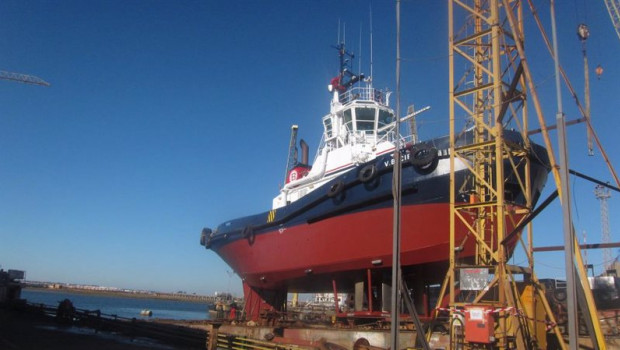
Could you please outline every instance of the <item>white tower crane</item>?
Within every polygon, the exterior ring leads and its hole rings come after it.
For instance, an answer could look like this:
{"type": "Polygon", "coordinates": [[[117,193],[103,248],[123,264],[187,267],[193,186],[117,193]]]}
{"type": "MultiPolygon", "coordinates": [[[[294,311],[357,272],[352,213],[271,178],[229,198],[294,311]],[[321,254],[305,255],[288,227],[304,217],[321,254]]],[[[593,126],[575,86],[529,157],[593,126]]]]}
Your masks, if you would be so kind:
{"type": "MultiPolygon", "coordinates": [[[[609,189],[601,185],[596,185],[594,192],[596,196],[600,201],[601,219],[602,241],[603,244],[611,242],[610,235],[608,209],[607,200],[611,197],[609,189]]],[[[605,271],[612,262],[612,254],[610,248],[603,248],[603,264],[605,271]]]]}

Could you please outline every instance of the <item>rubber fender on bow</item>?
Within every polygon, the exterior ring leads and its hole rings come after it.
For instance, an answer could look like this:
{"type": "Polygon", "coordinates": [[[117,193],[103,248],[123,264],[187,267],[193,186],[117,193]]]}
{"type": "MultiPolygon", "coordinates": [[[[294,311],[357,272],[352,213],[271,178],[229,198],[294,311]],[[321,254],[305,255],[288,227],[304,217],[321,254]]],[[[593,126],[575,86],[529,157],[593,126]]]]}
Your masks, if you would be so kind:
{"type": "Polygon", "coordinates": [[[330,198],[333,198],[339,195],[344,189],[344,182],[342,181],[338,181],[336,182],[330,186],[327,192],[327,196],[330,198]]]}
{"type": "Polygon", "coordinates": [[[358,176],[358,180],[364,183],[368,182],[372,180],[376,177],[377,173],[377,168],[375,164],[367,164],[359,171],[358,176]]]}
{"type": "Polygon", "coordinates": [[[251,245],[254,243],[255,237],[255,233],[253,228],[251,227],[253,226],[246,226],[242,231],[241,236],[242,234],[242,237],[247,239],[250,245],[251,245]]]}
{"type": "Polygon", "coordinates": [[[206,246],[207,243],[210,238],[210,236],[212,232],[212,230],[208,228],[203,228],[201,233],[200,240],[200,244],[204,246],[206,246]]]}

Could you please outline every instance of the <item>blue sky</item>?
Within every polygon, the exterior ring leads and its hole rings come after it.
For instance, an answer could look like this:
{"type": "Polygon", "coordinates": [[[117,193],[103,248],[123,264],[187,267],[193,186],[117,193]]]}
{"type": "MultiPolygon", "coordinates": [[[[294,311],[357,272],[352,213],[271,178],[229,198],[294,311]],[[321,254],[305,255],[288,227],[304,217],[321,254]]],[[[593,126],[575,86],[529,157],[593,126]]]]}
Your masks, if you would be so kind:
{"type": "MultiPolygon", "coordinates": [[[[393,1],[160,1],[148,1],[1,1],[0,11],[0,70],[36,75],[53,84],[48,88],[0,80],[0,266],[26,270],[28,279],[93,284],[151,290],[209,293],[228,290],[241,294],[241,282],[218,257],[198,244],[200,230],[233,218],[269,209],[284,175],[290,126],[297,123],[313,154],[322,133],[320,118],[329,111],[329,95],[325,88],[338,69],[335,49],[338,21],[346,25],[347,44],[352,51],[361,53],[362,71],[369,73],[368,8],[372,3],[374,42],[374,87],[395,89],[395,6],[393,1]],[[363,38],[360,51],[360,27],[363,38]]],[[[439,136],[448,132],[447,1],[413,0],[402,3],[402,105],[432,106],[419,120],[423,137],[439,136]]],[[[575,34],[577,23],[588,22],[592,34],[587,46],[592,69],[599,63],[606,69],[599,81],[591,74],[593,123],[613,163],[618,164],[620,53],[620,44],[602,2],[574,1],[559,8],[560,58],[581,97],[583,89],[583,70],[580,45],[575,34]]],[[[553,125],[556,109],[552,63],[528,19],[528,57],[543,101],[547,123],[553,125]]],[[[589,242],[600,242],[599,206],[590,183],[573,178],[575,225],[579,233],[586,229],[589,242]]],[[[584,125],[569,127],[571,168],[611,182],[598,150],[593,158],[586,155],[584,125]]],[[[537,245],[562,245],[559,202],[535,221],[537,245]]],[[[563,277],[562,255],[546,253],[537,255],[540,276],[563,277]]],[[[617,241],[619,199],[615,192],[609,202],[612,241],[617,241]]],[[[570,97],[563,91],[568,120],[578,116],[570,97]]],[[[549,29],[548,1],[538,1],[540,15],[549,29]]],[[[600,264],[600,252],[589,252],[590,262],[600,264]]],[[[514,263],[524,261],[517,253],[514,263]]]]}

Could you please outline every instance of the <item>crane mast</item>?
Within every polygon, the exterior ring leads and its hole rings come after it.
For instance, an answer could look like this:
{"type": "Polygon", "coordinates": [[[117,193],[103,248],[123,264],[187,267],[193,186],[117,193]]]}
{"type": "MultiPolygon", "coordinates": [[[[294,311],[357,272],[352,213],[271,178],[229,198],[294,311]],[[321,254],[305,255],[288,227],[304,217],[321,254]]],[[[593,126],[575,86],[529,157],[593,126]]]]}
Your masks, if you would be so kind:
{"type": "Polygon", "coordinates": [[[289,175],[289,171],[297,164],[298,158],[298,154],[296,144],[298,129],[298,125],[292,125],[291,130],[291,135],[289,145],[289,149],[287,162],[285,175],[284,180],[285,184],[289,175]]]}

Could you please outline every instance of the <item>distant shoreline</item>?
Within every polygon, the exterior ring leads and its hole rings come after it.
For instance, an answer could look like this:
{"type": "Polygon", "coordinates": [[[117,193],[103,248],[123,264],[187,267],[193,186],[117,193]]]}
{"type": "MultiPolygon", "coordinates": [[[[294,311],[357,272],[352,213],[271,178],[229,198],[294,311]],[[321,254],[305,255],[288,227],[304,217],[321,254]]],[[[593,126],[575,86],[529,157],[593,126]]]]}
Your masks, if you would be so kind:
{"type": "Polygon", "coordinates": [[[147,293],[135,291],[130,292],[120,291],[91,290],[79,288],[61,287],[63,288],[52,288],[32,286],[23,286],[23,290],[42,291],[53,293],[66,292],[70,293],[91,295],[106,296],[124,297],[140,299],[156,299],[193,302],[198,303],[213,303],[215,298],[215,297],[199,295],[189,294],[168,293],[152,292],[147,293]]]}

